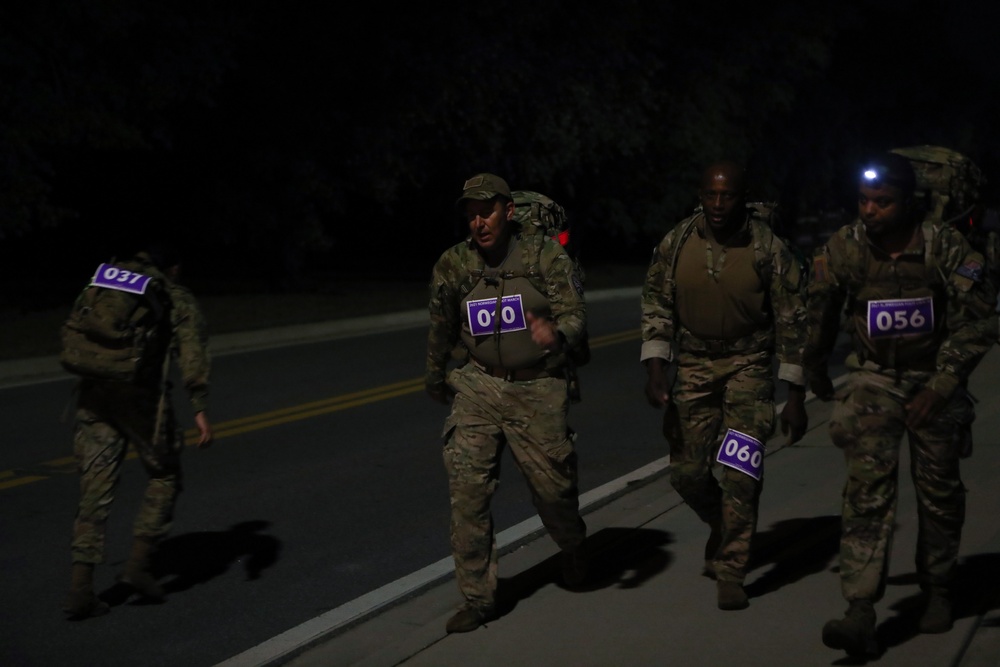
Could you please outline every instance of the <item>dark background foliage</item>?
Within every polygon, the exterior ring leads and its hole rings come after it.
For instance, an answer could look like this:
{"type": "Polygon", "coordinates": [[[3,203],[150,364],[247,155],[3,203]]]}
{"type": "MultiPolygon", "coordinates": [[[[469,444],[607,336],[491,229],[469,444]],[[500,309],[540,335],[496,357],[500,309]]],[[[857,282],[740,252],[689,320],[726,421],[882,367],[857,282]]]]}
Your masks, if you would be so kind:
{"type": "MultiPolygon", "coordinates": [[[[425,279],[439,252],[458,239],[452,205],[464,179],[478,171],[496,171],[516,187],[544,190],[569,209],[583,262],[645,261],[654,242],[694,205],[694,188],[702,165],[727,156],[748,164],[756,197],[780,201],[789,224],[852,211],[857,163],[870,151],[915,144],[943,144],[968,154],[988,175],[1000,173],[993,107],[1000,91],[993,40],[1000,8],[978,2],[845,0],[805,9],[804,4],[764,0],[740,4],[629,0],[412,4],[408,5],[199,1],[43,0],[0,8],[0,282],[5,306],[42,307],[70,299],[96,263],[129,252],[151,235],[165,230],[185,245],[189,280],[220,290],[309,290],[316,275],[425,279]]],[[[983,195],[988,205],[997,199],[992,182],[983,195]]]]}

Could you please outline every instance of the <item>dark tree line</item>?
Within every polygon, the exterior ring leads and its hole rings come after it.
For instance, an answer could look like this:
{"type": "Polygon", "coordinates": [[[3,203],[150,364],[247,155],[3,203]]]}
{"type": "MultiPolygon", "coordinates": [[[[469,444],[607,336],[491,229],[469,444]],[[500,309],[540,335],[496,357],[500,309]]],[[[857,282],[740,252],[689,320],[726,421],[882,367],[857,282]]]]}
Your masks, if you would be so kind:
{"type": "Polygon", "coordinates": [[[853,170],[864,151],[921,143],[943,143],[971,155],[989,175],[997,163],[991,104],[999,92],[989,34],[1000,11],[964,2],[847,1],[813,9],[775,0],[736,4],[661,1],[448,3],[397,8],[302,3],[191,1],[45,0],[0,8],[0,280],[14,285],[33,264],[51,267],[49,279],[4,292],[63,299],[95,261],[124,252],[154,229],[166,229],[187,245],[193,275],[256,288],[291,289],[309,272],[424,277],[439,252],[456,239],[452,205],[463,178],[481,170],[501,172],[516,187],[542,189],[564,203],[574,219],[584,261],[646,257],[652,244],[694,204],[693,187],[703,163],[724,156],[747,162],[758,197],[780,201],[787,215],[851,207],[853,170]]]}

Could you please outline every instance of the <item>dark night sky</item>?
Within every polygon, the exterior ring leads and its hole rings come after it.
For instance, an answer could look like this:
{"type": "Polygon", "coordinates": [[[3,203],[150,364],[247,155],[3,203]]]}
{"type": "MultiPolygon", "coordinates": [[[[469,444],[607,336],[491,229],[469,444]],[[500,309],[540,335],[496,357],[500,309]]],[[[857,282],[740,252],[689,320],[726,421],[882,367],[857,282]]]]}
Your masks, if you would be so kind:
{"type": "MultiPolygon", "coordinates": [[[[745,141],[774,198],[799,197],[821,207],[852,206],[851,167],[861,149],[926,143],[950,145],[970,153],[993,181],[984,196],[995,205],[1000,166],[994,107],[1000,93],[994,37],[1000,18],[998,5],[977,2],[844,0],[833,9],[804,10],[776,0],[691,7],[686,3],[495,2],[480,7],[459,3],[397,8],[248,0],[243,3],[149,2],[143,20],[124,31],[117,3],[55,1],[0,12],[0,31],[9,47],[0,49],[0,79],[10,95],[0,105],[0,163],[10,170],[32,165],[21,148],[31,146],[51,202],[76,215],[46,230],[34,222],[0,238],[0,281],[10,286],[37,262],[81,270],[157,225],[174,229],[193,250],[202,274],[280,272],[294,241],[314,250],[297,257],[308,272],[397,274],[422,279],[440,251],[454,240],[449,209],[464,177],[480,170],[499,170],[516,186],[544,187],[568,207],[588,241],[589,261],[647,256],[649,243],[675,220],[690,186],[690,169],[730,136],[745,141]],[[546,160],[525,136],[525,125],[562,106],[575,126],[597,125],[552,141],[558,157],[546,160]],[[42,98],[59,67],[64,92],[79,78],[81,89],[61,118],[42,98]],[[146,148],[92,137],[127,125],[143,136],[146,148]],[[653,232],[624,231],[612,214],[623,208],[653,232]],[[792,43],[815,23],[820,65],[810,65],[810,42],[792,43]],[[558,99],[545,99],[555,76],[577,77],[558,99]],[[589,85],[596,96],[592,112],[571,93],[589,85]],[[657,88],[629,96],[629,87],[649,81],[657,88]],[[754,121],[754,111],[766,100],[773,111],[754,121]],[[531,100],[511,100],[521,85],[531,100]],[[95,109],[112,112],[87,124],[95,109]]],[[[38,287],[39,293],[63,295],[67,282],[38,287]]]]}

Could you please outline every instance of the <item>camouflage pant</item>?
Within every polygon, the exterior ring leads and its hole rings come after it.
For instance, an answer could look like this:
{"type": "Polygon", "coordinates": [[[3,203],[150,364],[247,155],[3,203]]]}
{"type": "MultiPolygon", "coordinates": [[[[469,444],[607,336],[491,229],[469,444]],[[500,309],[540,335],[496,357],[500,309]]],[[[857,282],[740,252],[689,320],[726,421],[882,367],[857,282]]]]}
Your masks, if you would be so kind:
{"type": "Polygon", "coordinates": [[[717,456],[725,431],[732,428],[764,442],[773,434],[775,423],[773,368],[770,353],[762,352],[715,359],[691,354],[679,354],[677,375],[671,401],[664,415],[664,431],[670,450],[670,480],[673,487],[705,523],[721,528],[722,540],[714,559],[714,566],[719,580],[742,582],[745,578],[752,537],[756,529],[758,504],[763,478],[759,481],[743,472],[721,465],[718,479],[714,471],[717,456]]]}
{"type": "Polygon", "coordinates": [[[130,442],[148,473],[149,480],[133,530],[135,536],[157,539],[170,530],[175,500],[180,484],[180,449],[182,441],[168,404],[158,438],[153,438],[160,392],[120,383],[84,381],[81,385],[76,414],[74,450],[80,477],[80,500],[74,526],[71,550],[73,562],[100,564],[104,559],[106,524],[115,495],[123,460],[130,442]]]}
{"type": "Polygon", "coordinates": [[[906,373],[899,377],[869,362],[860,367],[853,355],[848,359],[849,383],[839,394],[831,416],[830,431],[832,442],[844,452],[847,468],[847,479],[843,494],[840,563],[842,593],[847,600],[863,599],[878,600],[884,592],[897,504],[900,446],[904,435],[908,436],[911,472],[918,502],[918,527],[916,569],[921,585],[946,586],[953,579],[965,512],[965,491],[959,472],[960,424],[969,419],[970,404],[959,396],[953,397],[943,410],[922,427],[910,430],[905,427],[905,405],[929,378],[928,374],[906,373]]]}
{"type": "Polygon", "coordinates": [[[458,585],[468,604],[478,607],[494,607],[497,583],[497,551],[490,503],[499,483],[501,455],[505,444],[509,445],[515,462],[526,480],[543,525],[560,548],[571,551],[585,540],[586,526],[579,512],[576,457],[567,424],[568,402],[565,379],[545,378],[524,382],[509,382],[486,375],[469,364],[450,373],[449,384],[456,393],[451,414],[445,422],[443,458],[448,475],[451,501],[451,541],[458,585]]]}

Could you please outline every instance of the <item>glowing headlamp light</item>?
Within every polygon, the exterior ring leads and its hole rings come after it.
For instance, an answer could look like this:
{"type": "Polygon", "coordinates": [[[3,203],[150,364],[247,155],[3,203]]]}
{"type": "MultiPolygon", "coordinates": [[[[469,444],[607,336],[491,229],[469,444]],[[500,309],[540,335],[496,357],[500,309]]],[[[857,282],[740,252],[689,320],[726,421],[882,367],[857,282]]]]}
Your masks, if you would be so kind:
{"type": "Polygon", "coordinates": [[[863,178],[868,181],[873,181],[877,179],[879,175],[877,171],[873,168],[868,168],[863,171],[863,178]]]}

